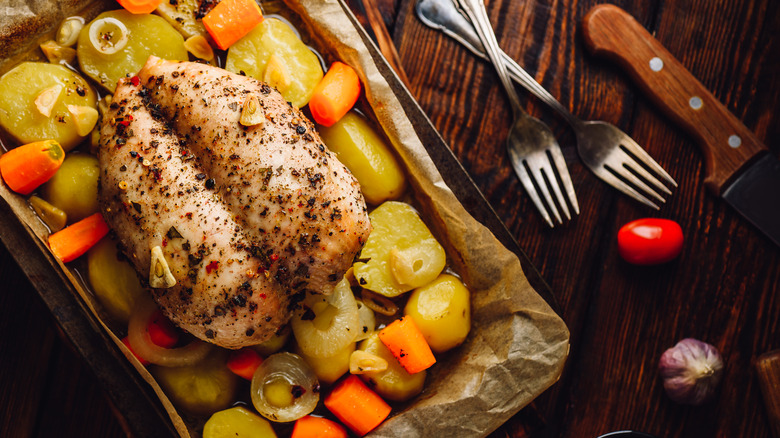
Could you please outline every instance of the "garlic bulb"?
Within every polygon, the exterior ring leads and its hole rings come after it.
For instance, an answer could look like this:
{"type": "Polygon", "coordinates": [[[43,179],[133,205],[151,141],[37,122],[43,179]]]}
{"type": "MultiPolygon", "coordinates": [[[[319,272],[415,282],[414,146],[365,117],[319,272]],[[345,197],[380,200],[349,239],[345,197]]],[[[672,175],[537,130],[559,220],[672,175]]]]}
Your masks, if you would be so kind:
{"type": "Polygon", "coordinates": [[[659,361],[659,369],[667,395],[674,401],[683,404],[699,405],[710,399],[722,377],[723,365],[721,356],[715,346],[690,338],[686,338],[664,352],[659,361]]]}

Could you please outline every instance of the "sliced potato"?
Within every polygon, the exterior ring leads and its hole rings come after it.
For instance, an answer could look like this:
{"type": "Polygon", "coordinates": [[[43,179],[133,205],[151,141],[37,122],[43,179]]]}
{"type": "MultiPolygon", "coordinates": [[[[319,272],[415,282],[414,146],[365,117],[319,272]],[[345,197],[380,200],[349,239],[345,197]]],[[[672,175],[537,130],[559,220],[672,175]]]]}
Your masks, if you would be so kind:
{"type": "Polygon", "coordinates": [[[71,114],[67,109],[68,105],[96,107],[96,95],[85,79],[72,71],[60,65],[34,62],[24,62],[6,73],[0,79],[0,118],[0,125],[17,141],[23,144],[50,139],[58,141],[66,152],[77,145],[84,137],[77,132],[77,127],[71,114]],[[60,90],[51,102],[43,102],[47,96],[41,96],[46,90],[60,90]]]}
{"type": "Polygon", "coordinates": [[[97,212],[99,208],[97,192],[99,169],[98,159],[91,155],[80,153],[72,153],[67,155],[62,165],[55,175],[43,185],[41,190],[43,198],[56,207],[66,212],[69,223],[73,223],[97,212]]]}
{"type": "Polygon", "coordinates": [[[387,297],[394,297],[434,280],[443,269],[446,263],[446,253],[414,209],[409,205],[401,202],[387,201],[375,209],[369,215],[373,229],[360,254],[359,259],[353,266],[355,278],[362,287],[387,297]]]}
{"type": "Polygon", "coordinates": [[[405,188],[405,176],[398,162],[383,139],[376,133],[368,121],[353,111],[351,111],[330,127],[318,126],[318,131],[326,145],[352,173],[357,179],[367,202],[374,205],[378,205],[385,201],[398,198],[403,192],[405,188]]]}
{"type": "Polygon", "coordinates": [[[109,315],[124,326],[128,323],[132,311],[137,300],[145,295],[144,289],[133,267],[127,261],[120,259],[115,242],[109,238],[105,238],[91,248],[87,254],[88,275],[92,289],[100,302],[109,315]]]}
{"type": "Polygon", "coordinates": [[[405,401],[417,395],[423,390],[426,374],[425,370],[410,375],[400,364],[375,333],[360,343],[359,349],[383,359],[387,362],[387,368],[382,371],[366,371],[359,375],[366,382],[381,396],[386,399],[396,401],[405,401]]]}
{"type": "Polygon", "coordinates": [[[234,401],[238,385],[238,376],[229,371],[227,364],[227,350],[216,349],[203,360],[194,365],[178,367],[169,367],[155,366],[151,367],[151,371],[167,395],[178,408],[194,414],[209,414],[228,407],[234,401]]]}
{"type": "Polygon", "coordinates": [[[249,33],[229,48],[225,69],[237,73],[243,72],[249,76],[262,81],[269,80],[275,81],[284,98],[298,108],[307,104],[315,87],[323,77],[323,70],[318,58],[300,39],[292,28],[280,20],[273,18],[267,18],[249,33]],[[266,76],[266,70],[270,63],[274,69],[266,76]]]}
{"type": "Polygon", "coordinates": [[[447,274],[442,274],[434,281],[422,287],[416,289],[411,293],[404,310],[405,315],[411,317],[424,336],[432,350],[438,353],[446,351],[461,344],[467,336],[471,326],[470,311],[470,292],[457,277],[447,274]]]}
{"type": "Polygon", "coordinates": [[[81,30],[78,41],[77,53],[81,70],[112,93],[119,79],[128,75],[136,75],[151,54],[168,60],[188,60],[188,53],[182,35],[178,32],[165,20],[159,16],[146,14],[135,15],[123,10],[103,12],[81,30]],[[93,32],[93,25],[98,27],[93,32]]]}
{"type": "Polygon", "coordinates": [[[214,413],[209,419],[204,426],[203,433],[203,438],[276,438],[276,435],[270,423],[266,420],[248,409],[241,406],[237,406],[214,413]]]}

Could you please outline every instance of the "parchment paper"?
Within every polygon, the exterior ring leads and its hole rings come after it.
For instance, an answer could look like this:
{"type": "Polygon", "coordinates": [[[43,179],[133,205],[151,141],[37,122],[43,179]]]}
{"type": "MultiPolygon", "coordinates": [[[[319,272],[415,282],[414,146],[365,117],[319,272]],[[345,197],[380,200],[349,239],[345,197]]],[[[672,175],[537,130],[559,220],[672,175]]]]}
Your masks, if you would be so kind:
{"type": "MultiPolygon", "coordinates": [[[[486,436],[559,379],[569,348],[569,333],[564,323],[528,283],[517,257],[500,243],[489,230],[471,217],[446,185],[405,114],[396,94],[381,74],[351,20],[348,9],[338,0],[285,0],[303,19],[323,52],[348,64],[357,70],[374,114],[407,169],[416,202],[429,226],[446,248],[451,266],[459,273],[472,292],[472,329],[465,343],[457,349],[439,356],[437,364],[430,370],[424,391],[369,435],[380,437],[451,436],[486,436]]],[[[95,3],[82,0],[11,0],[11,6],[0,6],[0,45],[0,58],[6,61],[25,51],[19,48],[34,44],[37,35],[52,28],[63,18],[95,3]]],[[[189,436],[195,427],[182,419],[147,370],[137,362],[104,321],[100,305],[67,268],[60,264],[80,296],[100,319],[103,327],[159,396],[181,436],[189,436]]],[[[45,242],[49,232],[26,205],[25,199],[9,191],[4,183],[0,183],[0,195],[38,238],[45,242]]]]}

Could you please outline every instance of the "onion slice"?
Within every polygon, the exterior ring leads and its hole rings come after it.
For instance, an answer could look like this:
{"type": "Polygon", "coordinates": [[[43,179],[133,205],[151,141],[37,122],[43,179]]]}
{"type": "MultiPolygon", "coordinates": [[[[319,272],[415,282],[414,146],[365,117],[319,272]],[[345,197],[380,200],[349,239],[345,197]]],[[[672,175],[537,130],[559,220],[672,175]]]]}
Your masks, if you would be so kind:
{"type": "Polygon", "coordinates": [[[320,386],[314,371],[300,356],[287,352],[283,352],[269,356],[256,370],[251,383],[251,397],[253,404],[259,413],[270,420],[277,422],[288,422],[296,420],[312,412],[318,404],[320,386]]]}
{"type": "Polygon", "coordinates": [[[153,343],[148,330],[148,324],[158,307],[149,299],[140,299],[130,318],[128,332],[128,339],[134,352],[151,363],[162,366],[176,367],[195,364],[207,356],[213,346],[195,338],[188,344],[182,347],[174,348],[164,348],[153,343]]]}
{"type": "Polygon", "coordinates": [[[330,296],[319,295],[310,295],[303,301],[302,306],[291,319],[291,324],[295,338],[304,355],[320,358],[324,358],[333,356],[355,340],[361,330],[358,307],[347,280],[341,279],[330,296]]]}
{"type": "Polygon", "coordinates": [[[127,45],[129,32],[126,26],[120,21],[111,17],[105,17],[92,23],[89,30],[89,40],[93,47],[99,52],[106,55],[114,54],[123,49],[127,45]]]}

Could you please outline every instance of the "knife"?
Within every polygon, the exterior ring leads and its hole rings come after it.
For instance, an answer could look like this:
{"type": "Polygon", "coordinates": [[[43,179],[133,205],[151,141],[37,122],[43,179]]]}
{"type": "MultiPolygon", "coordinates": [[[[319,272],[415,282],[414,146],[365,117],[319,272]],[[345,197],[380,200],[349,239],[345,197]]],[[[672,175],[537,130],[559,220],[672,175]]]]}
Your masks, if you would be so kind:
{"type": "Polygon", "coordinates": [[[709,190],[721,197],[780,247],[780,161],[770,153],[757,137],[732,114],[678,61],[629,14],[615,5],[603,4],[591,9],[583,19],[583,34],[587,48],[596,55],[603,55],[617,61],[644,90],[653,101],[695,138],[704,155],[706,176],[704,181],[709,190]]]}

